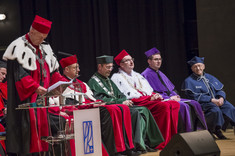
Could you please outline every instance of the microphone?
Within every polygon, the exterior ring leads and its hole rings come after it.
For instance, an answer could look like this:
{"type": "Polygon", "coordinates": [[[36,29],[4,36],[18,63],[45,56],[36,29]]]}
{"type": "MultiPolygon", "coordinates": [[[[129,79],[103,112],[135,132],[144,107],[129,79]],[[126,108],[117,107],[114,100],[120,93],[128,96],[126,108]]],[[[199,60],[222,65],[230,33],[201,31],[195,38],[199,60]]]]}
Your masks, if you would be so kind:
{"type": "Polygon", "coordinates": [[[67,53],[59,51],[58,50],[58,54],[64,55],[67,56],[74,56],[71,54],[67,53]]]}

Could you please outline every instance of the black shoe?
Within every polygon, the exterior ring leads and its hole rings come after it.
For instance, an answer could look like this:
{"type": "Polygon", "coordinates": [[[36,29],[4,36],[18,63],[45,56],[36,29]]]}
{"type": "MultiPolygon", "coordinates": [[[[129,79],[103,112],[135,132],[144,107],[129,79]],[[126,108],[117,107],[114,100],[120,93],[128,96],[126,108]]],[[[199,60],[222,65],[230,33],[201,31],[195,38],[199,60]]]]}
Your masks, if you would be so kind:
{"type": "Polygon", "coordinates": [[[158,150],[159,149],[150,148],[150,147],[146,145],[146,150],[149,152],[157,152],[158,150]]]}
{"type": "Polygon", "coordinates": [[[121,152],[121,154],[129,156],[138,156],[142,153],[138,151],[137,152],[130,150],[126,150],[128,151],[121,152]]]}
{"type": "Polygon", "coordinates": [[[224,116],[224,119],[225,121],[221,129],[225,132],[230,122],[230,119],[226,116],[224,116]]]}
{"type": "Polygon", "coordinates": [[[140,154],[144,154],[148,152],[145,150],[141,150],[143,151],[137,151],[142,153],[140,154]]]}
{"type": "Polygon", "coordinates": [[[142,154],[142,151],[134,151],[135,155],[136,156],[138,156],[142,154]]]}
{"type": "Polygon", "coordinates": [[[223,140],[227,139],[222,133],[220,129],[215,130],[213,133],[219,138],[217,139],[223,140]]]}
{"type": "Polygon", "coordinates": [[[208,130],[211,135],[215,141],[217,139],[214,135],[212,131],[210,130],[208,130]]]}
{"type": "Polygon", "coordinates": [[[127,156],[120,153],[116,153],[113,155],[110,156],[127,156]]]}

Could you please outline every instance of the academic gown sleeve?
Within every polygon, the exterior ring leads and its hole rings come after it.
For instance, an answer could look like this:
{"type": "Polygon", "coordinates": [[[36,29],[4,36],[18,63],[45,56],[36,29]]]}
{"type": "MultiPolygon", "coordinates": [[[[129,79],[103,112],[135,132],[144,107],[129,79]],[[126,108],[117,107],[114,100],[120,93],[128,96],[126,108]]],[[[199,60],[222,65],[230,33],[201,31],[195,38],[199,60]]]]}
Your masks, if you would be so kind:
{"type": "Polygon", "coordinates": [[[115,101],[118,103],[122,103],[123,101],[127,100],[126,96],[122,93],[114,83],[115,82],[111,81],[112,87],[113,85],[114,92],[116,99],[115,101]]]}
{"type": "Polygon", "coordinates": [[[24,68],[23,70],[23,68],[19,63],[18,65],[18,70],[15,70],[15,74],[14,72],[15,78],[16,83],[15,81],[15,83],[17,91],[18,94],[21,101],[23,101],[31,96],[36,90],[40,85],[36,82],[34,80],[24,68]]]}
{"type": "Polygon", "coordinates": [[[6,82],[4,83],[0,83],[0,116],[4,115],[3,114],[2,110],[6,108],[5,107],[7,103],[7,83],[6,82]]]}
{"type": "MultiPolygon", "coordinates": [[[[103,100],[105,102],[113,102],[117,104],[120,104],[127,99],[125,97],[123,94],[116,92],[117,96],[112,96],[107,93],[94,79],[90,79],[87,84],[88,84],[88,85],[94,94],[94,97],[97,99],[103,100]]],[[[114,88],[115,93],[117,89],[117,88],[118,87],[114,88]]]]}
{"type": "MultiPolygon", "coordinates": [[[[19,95],[21,101],[23,101],[31,96],[36,90],[40,85],[20,66],[19,75],[20,76],[18,81],[16,81],[16,88],[19,95]]],[[[66,79],[57,72],[53,72],[51,75],[50,85],[52,85],[57,82],[60,81],[66,81],[66,79]]]]}
{"type": "Polygon", "coordinates": [[[215,96],[217,98],[223,97],[224,99],[226,98],[226,94],[223,89],[224,85],[215,77],[211,75],[206,73],[206,77],[208,78],[209,82],[210,85],[213,90],[214,90],[215,96]]]}
{"type": "Polygon", "coordinates": [[[200,86],[201,84],[200,85],[196,84],[195,85],[196,81],[197,80],[194,80],[190,77],[188,77],[183,83],[181,89],[182,87],[182,92],[183,90],[185,94],[189,99],[193,99],[199,102],[200,103],[207,103],[211,101],[211,94],[210,96],[209,92],[202,92],[201,93],[200,88],[196,88],[195,86],[200,86]]]}
{"type": "MultiPolygon", "coordinates": [[[[187,78],[186,78],[183,84],[182,85],[182,89],[188,97],[197,101],[200,103],[204,103],[211,102],[212,97],[209,90],[204,83],[203,80],[192,74],[187,78]]],[[[223,85],[218,79],[213,76],[209,74],[205,73],[205,76],[215,97],[216,98],[223,97],[225,100],[226,96],[226,95],[224,91],[223,90],[223,85]]]]}
{"type": "Polygon", "coordinates": [[[0,83],[0,87],[1,93],[2,98],[7,99],[7,82],[3,83],[0,83]]]}
{"type": "Polygon", "coordinates": [[[67,81],[67,79],[60,74],[60,73],[56,71],[52,73],[51,76],[50,82],[50,86],[54,84],[59,81],[67,81]]]}

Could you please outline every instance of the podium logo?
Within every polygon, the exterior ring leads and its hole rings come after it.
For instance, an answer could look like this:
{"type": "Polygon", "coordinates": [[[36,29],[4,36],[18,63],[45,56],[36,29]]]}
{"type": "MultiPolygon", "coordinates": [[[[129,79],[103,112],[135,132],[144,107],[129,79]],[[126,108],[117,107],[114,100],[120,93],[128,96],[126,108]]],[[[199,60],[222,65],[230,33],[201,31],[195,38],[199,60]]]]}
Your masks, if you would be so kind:
{"type": "Polygon", "coordinates": [[[87,154],[94,153],[94,149],[93,134],[93,126],[92,121],[83,121],[83,133],[84,149],[84,154],[87,154]]]}

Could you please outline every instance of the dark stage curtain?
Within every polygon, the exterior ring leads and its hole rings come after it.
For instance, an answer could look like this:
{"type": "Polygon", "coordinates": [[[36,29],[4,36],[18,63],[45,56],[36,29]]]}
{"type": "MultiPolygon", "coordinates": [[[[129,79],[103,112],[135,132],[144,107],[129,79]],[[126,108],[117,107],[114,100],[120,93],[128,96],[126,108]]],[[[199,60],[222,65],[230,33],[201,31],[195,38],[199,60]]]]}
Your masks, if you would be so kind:
{"type": "MultiPolygon", "coordinates": [[[[47,40],[51,44],[52,48],[59,58],[66,57],[57,54],[60,51],[77,55],[81,69],[80,75],[80,79],[86,82],[96,70],[96,62],[95,57],[106,54],[116,56],[122,49],[126,49],[135,59],[135,71],[142,72],[147,66],[146,58],[144,52],[153,47],[157,47],[161,52],[163,59],[162,71],[169,77],[179,90],[182,82],[188,74],[188,70],[186,62],[186,56],[184,30],[184,15],[183,0],[19,0],[21,24],[21,34],[27,33],[35,15],[38,15],[53,21],[52,28],[47,40]]],[[[113,71],[117,71],[117,65],[116,69],[113,71]]]]}

